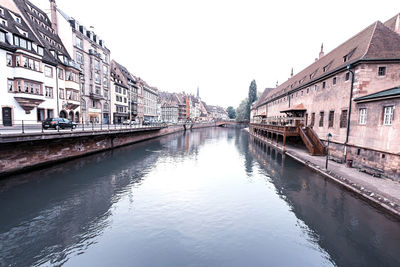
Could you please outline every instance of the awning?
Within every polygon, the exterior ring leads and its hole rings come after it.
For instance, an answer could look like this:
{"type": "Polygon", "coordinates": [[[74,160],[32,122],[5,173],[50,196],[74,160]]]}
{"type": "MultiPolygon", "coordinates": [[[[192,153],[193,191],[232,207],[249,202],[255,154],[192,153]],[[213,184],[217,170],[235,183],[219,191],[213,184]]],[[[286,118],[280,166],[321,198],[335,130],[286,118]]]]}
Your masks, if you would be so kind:
{"type": "Polygon", "coordinates": [[[393,98],[399,98],[400,96],[400,86],[398,87],[397,87],[386,90],[371,94],[361,97],[354,99],[355,102],[365,102],[376,101],[393,98]]]}
{"type": "Polygon", "coordinates": [[[261,114],[254,115],[254,117],[265,117],[266,116],[266,112],[262,112],[261,114]]]}
{"type": "Polygon", "coordinates": [[[284,110],[279,111],[282,113],[293,112],[298,112],[305,111],[307,110],[302,103],[298,105],[291,108],[284,110]]]}

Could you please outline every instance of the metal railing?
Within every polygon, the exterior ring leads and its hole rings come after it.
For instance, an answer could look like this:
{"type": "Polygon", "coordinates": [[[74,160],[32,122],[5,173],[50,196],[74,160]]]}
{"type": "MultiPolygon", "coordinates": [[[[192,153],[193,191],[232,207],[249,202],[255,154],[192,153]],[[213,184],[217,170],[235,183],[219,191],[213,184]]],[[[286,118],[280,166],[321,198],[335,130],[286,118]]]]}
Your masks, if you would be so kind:
{"type": "Polygon", "coordinates": [[[110,124],[112,123],[94,122],[88,121],[77,123],[73,122],[72,125],[60,125],[54,124],[47,128],[42,126],[42,122],[34,120],[14,120],[10,123],[9,121],[4,121],[0,120],[0,134],[16,134],[39,133],[52,133],[56,132],[63,133],[70,131],[110,131],[127,130],[131,129],[162,128],[168,126],[164,123],[155,123],[151,122],[147,124],[131,123],[127,124],[119,123],[110,124]]]}
{"type": "Polygon", "coordinates": [[[305,119],[304,117],[269,117],[257,120],[259,119],[254,119],[253,118],[252,123],[259,124],[273,125],[282,126],[287,126],[296,127],[302,124],[303,125],[304,125],[305,119]]]}

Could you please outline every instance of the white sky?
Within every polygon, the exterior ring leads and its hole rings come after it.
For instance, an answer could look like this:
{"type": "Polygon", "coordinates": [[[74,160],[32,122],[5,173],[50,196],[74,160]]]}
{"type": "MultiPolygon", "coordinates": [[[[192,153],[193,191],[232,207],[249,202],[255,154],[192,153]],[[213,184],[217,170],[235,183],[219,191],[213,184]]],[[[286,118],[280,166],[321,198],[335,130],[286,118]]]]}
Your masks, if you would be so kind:
{"type": "MultiPolygon", "coordinates": [[[[56,0],[58,7],[87,27],[94,26],[97,34],[104,40],[106,45],[111,51],[111,57],[126,67],[129,71],[145,80],[151,85],[165,91],[176,92],[184,91],[195,94],[199,85],[200,95],[208,104],[237,107],[241,100],[247,96],[251,80],[255,78],[259,92],[268,87],[275,87],[277,81],[281,83],[289,78],[292,66],[295,74],[312,63],[318,55],[322,41],[326,53],[333,49],[377,20],[384,22],[400,12],[400,0],[361,1],[337,0],[336,1],[310,0],[301,1],[209,0],[196,1],[186,0],[114,0],[110,1],[56,0]]],[[[30,0],[47,12],[49,12],[49,0],[30,0]]]]}

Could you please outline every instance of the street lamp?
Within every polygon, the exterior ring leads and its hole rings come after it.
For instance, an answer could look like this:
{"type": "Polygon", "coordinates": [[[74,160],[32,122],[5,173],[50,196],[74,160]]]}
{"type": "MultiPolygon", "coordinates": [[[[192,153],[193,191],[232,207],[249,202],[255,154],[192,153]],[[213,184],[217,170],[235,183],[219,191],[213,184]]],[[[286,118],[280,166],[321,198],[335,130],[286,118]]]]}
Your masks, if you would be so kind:
{"type": "Polygon", "coordinates": [[[330,139],[332,136],[331,132],[330,134],[329,132],[327,135],[327,142],[328,140],[326,155],[326,170],[328,169],[328,165],[329,153],[329,147],[330,139]]]}

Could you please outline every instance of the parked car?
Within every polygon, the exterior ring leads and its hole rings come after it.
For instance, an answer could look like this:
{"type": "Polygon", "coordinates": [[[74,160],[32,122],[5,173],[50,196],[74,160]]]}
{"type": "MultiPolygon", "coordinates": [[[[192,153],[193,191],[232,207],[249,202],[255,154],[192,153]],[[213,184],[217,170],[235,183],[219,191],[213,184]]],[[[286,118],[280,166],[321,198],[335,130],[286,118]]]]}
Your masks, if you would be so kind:
{"type": "Polygon", "coordinates": [[[148,120],[144,120],[143,123],[143,125],[149,125],[152,123],[148,120]]]}
{"type": "Polygon", "coordinates": [[[136,125],[139,123],[133,120],[126,120],[121,123],[124,125],[136,125]]]}
{"type": "Polygon", "coordinates": [[[43,129],[47,129],[51,128],[58,129],[72,128],[72,129],[76,128],[76,123],[64,118],[48,118],[42,122],[42,127],[43,129]]]}

